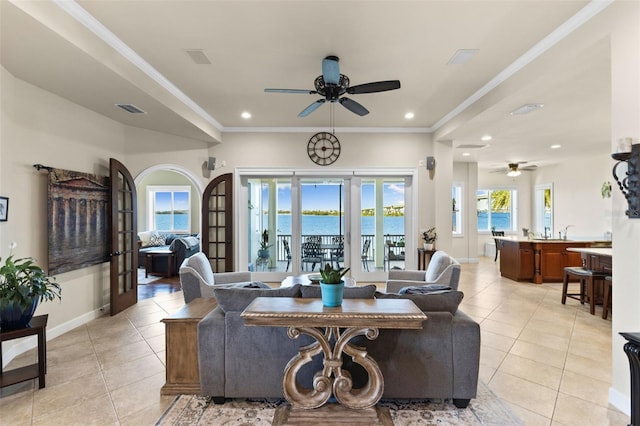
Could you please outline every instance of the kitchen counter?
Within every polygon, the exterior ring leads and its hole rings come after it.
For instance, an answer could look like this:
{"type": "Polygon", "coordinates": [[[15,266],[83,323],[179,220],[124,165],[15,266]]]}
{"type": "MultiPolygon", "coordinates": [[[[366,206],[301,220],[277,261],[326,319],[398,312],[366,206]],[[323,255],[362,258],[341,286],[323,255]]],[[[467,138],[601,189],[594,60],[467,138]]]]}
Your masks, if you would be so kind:
{"type": "Polygon", "coordinates": [[[601,246],[610,242],[591,240],[529,239],[525,237],[505,236],[495,238],[501,246],[500,251],[500,271],[502,276],[518,281],[530,281],[537,284],[545,282],[562,282],[564,267],[571,266],[583,266],[582,253],[574,250],[590,248],[596,250],[591,246],[601,246]]]}

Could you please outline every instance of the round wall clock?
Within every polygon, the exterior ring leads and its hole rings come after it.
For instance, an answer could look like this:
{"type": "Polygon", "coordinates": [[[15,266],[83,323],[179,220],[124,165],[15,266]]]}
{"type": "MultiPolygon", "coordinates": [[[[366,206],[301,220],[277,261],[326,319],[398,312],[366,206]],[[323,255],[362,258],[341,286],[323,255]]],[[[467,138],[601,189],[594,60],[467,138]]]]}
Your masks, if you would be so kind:
{"type": "Polygon", "coordinates": [[[309,158],[316,164],[324,166],[334,163],[338,158],[340,154],[340,143],[336,136],[328,132],[318,132],[309,139],[307,150],[309,158]]]}

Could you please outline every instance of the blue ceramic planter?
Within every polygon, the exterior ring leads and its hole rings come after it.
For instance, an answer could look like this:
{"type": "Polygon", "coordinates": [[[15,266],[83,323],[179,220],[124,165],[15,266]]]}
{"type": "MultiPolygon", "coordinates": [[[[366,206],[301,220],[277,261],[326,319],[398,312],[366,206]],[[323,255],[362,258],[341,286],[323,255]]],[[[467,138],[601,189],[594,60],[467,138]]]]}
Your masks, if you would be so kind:
{"type": "Polygon", "coordinates": [[[340,284],[326,284],[322,281],[320,281],[321,292],[322,300],[323,305],[327,307],[336,307],[341,306],[343,298],[344,288],[345,283],[343,279],[340,284]]]}
{"type": "Polygon", "coordinates": [[[11,305],[5,308],[0,310],[0,328],[3,330],[13,330],[25,328],[28,326],[35,312],[38,302],[38,298],[35,298],[31,306],[30,306],[24,311],[18,306],[11,305]]]}

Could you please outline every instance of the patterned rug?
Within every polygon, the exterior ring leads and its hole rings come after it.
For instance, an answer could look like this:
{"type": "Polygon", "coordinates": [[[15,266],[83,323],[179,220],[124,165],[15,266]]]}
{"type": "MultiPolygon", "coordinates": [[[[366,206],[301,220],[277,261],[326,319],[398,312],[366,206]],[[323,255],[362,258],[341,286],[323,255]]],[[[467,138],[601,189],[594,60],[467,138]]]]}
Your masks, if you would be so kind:
{"type": "MultiPolygon", "coordinates": [[[[422,400],[381,400],[378,406],[387,409],[395,426],[406,426],[483,425],[490,426],[524,425],[481,381],[478,385],[478,394],[476,399],[472,399],[468,407],[464,409],[458,409],[450,402],[422,400]]],[[[179,425],[183,426],[222,425],[228,426],[271,425],[277,408],[287,404],[284,400],[258,400],[238,399],[230,400],[223,404],[214,404],[209,398],[192,395],[179,395],[157,422],[155,426],[179,425]]]]}

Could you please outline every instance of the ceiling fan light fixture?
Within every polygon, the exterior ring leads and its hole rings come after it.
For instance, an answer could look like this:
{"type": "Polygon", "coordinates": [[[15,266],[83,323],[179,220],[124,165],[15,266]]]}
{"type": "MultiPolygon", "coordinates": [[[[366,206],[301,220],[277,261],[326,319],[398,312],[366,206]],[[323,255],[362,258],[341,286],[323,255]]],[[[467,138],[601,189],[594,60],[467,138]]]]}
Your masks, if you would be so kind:
{"type": "Polygon", "coordinates": [[[544,104],[540,103],[534,103],[530,104],[526,104],[519,107],[512,111],[511,111],[510,115],[523,115],[544,107],[544,104]]]}
{"type": "Polygon", "coordinates": [[[516,169],[517,170],[510,170],[507,174],[507,176],[512,177],[516,177],[521,175],[521,171],[516,169]]]}

